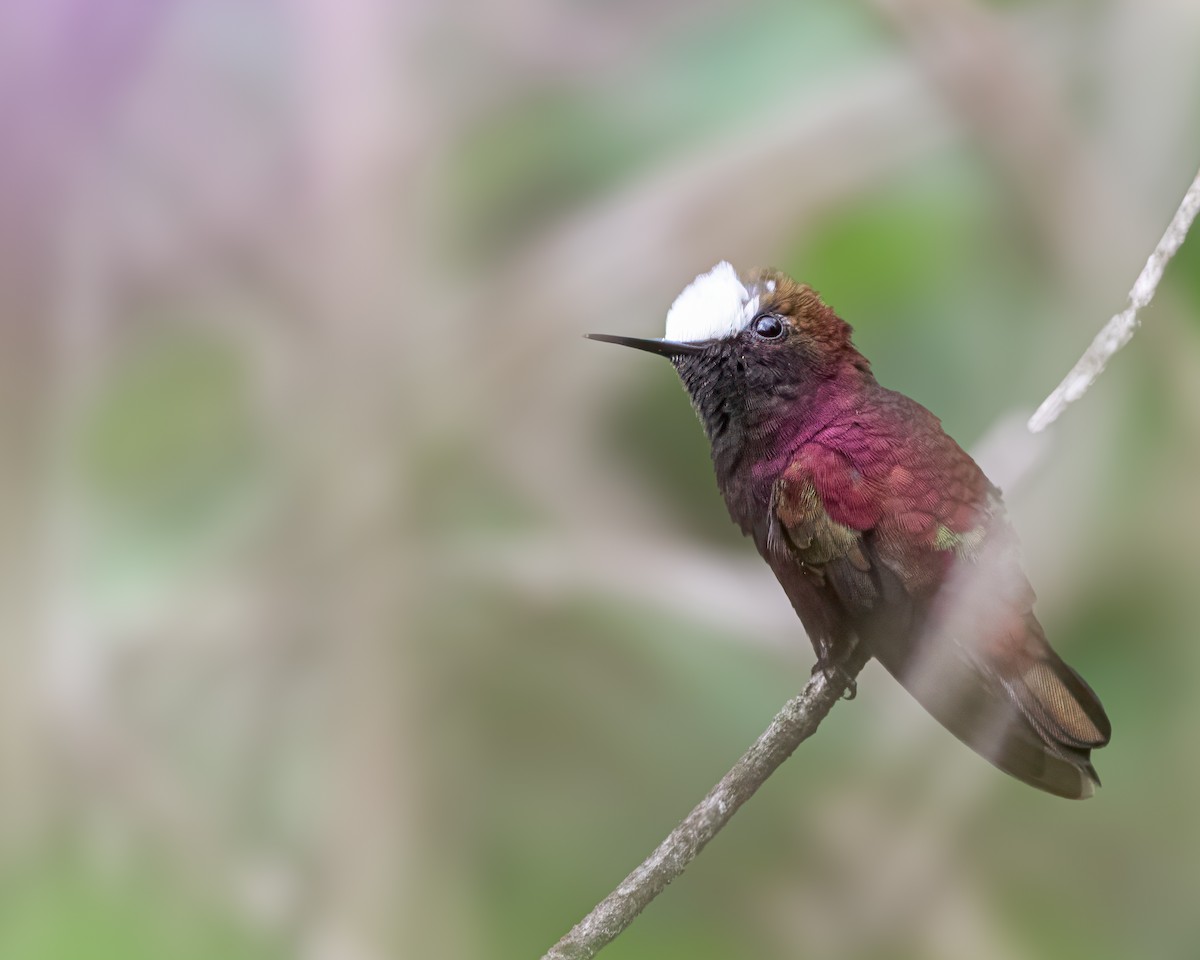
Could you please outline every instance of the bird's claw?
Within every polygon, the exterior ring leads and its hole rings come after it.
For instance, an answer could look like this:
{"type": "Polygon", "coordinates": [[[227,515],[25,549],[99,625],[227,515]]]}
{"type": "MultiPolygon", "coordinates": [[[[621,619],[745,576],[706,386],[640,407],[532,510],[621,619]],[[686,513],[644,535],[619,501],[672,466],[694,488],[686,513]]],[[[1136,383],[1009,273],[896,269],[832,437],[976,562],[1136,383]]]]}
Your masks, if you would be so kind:
{"type": "Polygon", "coordinates": [[[840,663],[828,660],[818,660],[811,671],[814,675],[819,672],[823,674],[828,683],[841,686],[843,690],[843,699],[849,701],[855,699],[857,692],[857,682],[855,677],[840,663]]]}

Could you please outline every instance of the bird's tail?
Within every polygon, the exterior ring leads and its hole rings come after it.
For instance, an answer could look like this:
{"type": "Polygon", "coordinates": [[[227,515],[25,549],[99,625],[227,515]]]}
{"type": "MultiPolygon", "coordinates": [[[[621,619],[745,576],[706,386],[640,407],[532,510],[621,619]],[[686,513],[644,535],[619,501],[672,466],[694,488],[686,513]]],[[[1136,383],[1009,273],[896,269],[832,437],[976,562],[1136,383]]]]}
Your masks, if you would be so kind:
{"type": "Polygon", "coordinates": [[[991,657],[983,644],[967,645],[942,635],[915,646],[874,642],[871,651],[889,672],[950,732],[1004,772],[1051,794],[1074,799],[1089,797],[1100,780],[1090,760],[1091,750],[1108,744],[1112,729],[1100,701],[1086,682],[1051,649],[1031,612],[1021,618],[1025,634],[1020,656],[991,657]]]}

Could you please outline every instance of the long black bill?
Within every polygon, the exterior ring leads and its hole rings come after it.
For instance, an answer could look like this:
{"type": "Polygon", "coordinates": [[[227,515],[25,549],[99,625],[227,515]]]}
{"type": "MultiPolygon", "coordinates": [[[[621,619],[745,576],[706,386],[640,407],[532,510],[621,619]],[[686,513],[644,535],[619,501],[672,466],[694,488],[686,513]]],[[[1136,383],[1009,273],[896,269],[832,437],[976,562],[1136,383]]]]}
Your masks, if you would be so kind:
{"type": "Polygon", "coordinates": [[[659,339],[647,339],[605,334],[585,334],[587,338],[599,341],[618,344],[672,358],[678,356],[703,353],[703,347],[697,344],[659,339]]]}

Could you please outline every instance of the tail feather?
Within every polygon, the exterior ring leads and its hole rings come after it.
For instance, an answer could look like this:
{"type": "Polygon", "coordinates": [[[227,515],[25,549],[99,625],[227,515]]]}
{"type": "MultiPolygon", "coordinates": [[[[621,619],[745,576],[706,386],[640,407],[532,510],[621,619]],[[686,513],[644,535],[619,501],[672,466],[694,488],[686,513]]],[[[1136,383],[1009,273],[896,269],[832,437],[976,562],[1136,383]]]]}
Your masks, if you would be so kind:
{"type": "Polygon", "coordinates": [[[1082,749],[1101,747],[1108,743],[1111,733],[1110,724],[1095,694],[1082,678],[1047,647],[1048,656],[1030,665],[1023,673],[1019,681],[1007,684],[1012,695],[1016,698],[1029,721],[1045,736],[1059,743],[1082,749]]]}
{"type": "Polygon", "coordinates": [[[1098,699],[1087,684],[1043,642],[1044,655],[1016,675],[1002,676],[959,643],[947,641],[927,645],[918,653],[897,644],[872,644],[873,653],[886,669],[952,734],[1000,769],[1022,781],[1059,797],[1080,798],[1091,796],[1100,781],[1090,758],[1090,751],[1107,743],[1112,729],[1098,699]]]}

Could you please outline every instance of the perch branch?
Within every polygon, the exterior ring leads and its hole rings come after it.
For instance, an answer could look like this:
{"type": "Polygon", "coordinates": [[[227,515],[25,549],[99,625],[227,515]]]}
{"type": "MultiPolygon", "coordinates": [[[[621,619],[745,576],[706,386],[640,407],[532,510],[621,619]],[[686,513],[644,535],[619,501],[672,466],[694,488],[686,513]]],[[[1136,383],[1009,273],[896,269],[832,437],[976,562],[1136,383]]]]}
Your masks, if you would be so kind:
{"type": "Polygon", "coordinates": [[[1029,431],[1036,433],[1050,426],[1070,404],[1083,396],[1104,369],[1109,359],[1129,342],[1138,325],[1138,312],[1151,302],[1166,266],[1182,244],[1200,208],[1200,173],[1199,172],[1184,197],[1162,238],[1148,259],[1131,290],[1127,307],[1111,318],[1063,380],[1043,402],[1028,422],[1029,431]]]}
{"type": "MultiPolygon", "coordinates": [[[[817,671],[802,691],[787,703],[765,731],[707,795],[666,838],[652,854],[544,955],[543,960],[587,960],[622,932],[669,883],[676,878],[768,778],[818,726],[844,692],[844,685],[817,671]]],[[[851,655],[843,667],[850,678],[856,677],[868,658],[860,646],[851,655]]]]}

